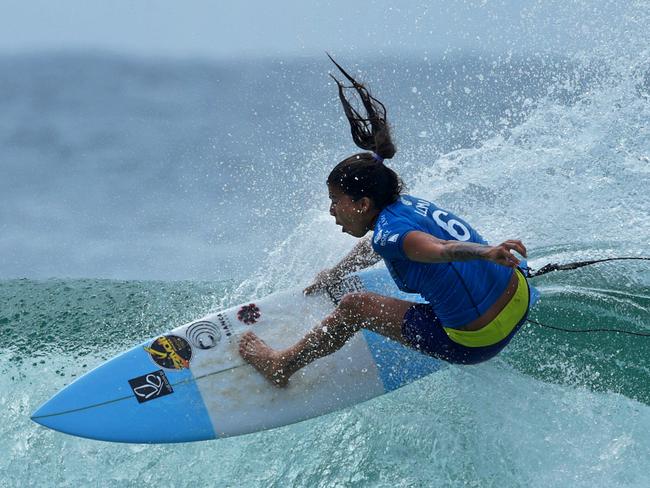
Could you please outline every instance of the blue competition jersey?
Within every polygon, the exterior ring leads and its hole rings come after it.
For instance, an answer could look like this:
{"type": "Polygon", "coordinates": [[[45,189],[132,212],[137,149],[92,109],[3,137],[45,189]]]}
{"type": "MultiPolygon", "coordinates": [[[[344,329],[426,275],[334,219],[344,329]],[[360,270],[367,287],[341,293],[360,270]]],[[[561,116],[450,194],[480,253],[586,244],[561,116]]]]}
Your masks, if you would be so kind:
{"type": "Polygon", "coordinates": [[[442,240],[454,240],[486,244],[485,240],[465,221],[427,201],[403,194],[398,200],[381,211],[375,225],[372,242],[373,249],[381,256],[397,285],[403,291],[419,294],[432,305],[443,325],[450,328],[462,327],[483,314],[504,292],[513,272],[511,268],[483,260],[429,264],[412,261],[407,258],[402,247],[405,236],[412,231],[422,231],[442,240]]]}

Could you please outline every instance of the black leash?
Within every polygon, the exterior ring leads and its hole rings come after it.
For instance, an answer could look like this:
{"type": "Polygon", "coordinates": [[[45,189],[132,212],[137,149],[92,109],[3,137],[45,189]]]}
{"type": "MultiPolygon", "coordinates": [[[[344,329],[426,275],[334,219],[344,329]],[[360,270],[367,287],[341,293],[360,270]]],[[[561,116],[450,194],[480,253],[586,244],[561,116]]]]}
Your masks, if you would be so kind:
{"type": "MultiPolygon", "coordinates": [[[[526,273],[526,278],[531,278],[543,275],[555,271],[574,270],[582,267],[604,262],[624,260],[639,260],[650,261],[650,257],[613,257],[594,260],[576,262],[564,264],[550,263],[535,271],[529,267],[522,268],[526,273]]],[[[593,333],[598,332],[617,333],[631,335],[635,336],[650,337],[650,333],[627,331],[619,329],[605,328],[575,329],[569,329],[545,324],[528,318],[528,322],[550,329],[571,333],[593,333]]]]}
{"type": "Polygon", "coordinates": [[[535,320],[527,319],[528,322],[547,328],[560,331],[571,333],[590,333],[599,332],[618,333],[630,335],[646,337],[650,337],[650,333],[627,331],[620,329],[599,328],[587,329],[570,329],[553,326],[541,323],[535,320]]]}
{"type": "Polygon", "coordinates": [[[626,260],[641,260],[650,261],[650,257],[614,257],[610,258],[606,258],[594,260],[576,262],[564,264],[550,263],[535,271],[531,268],[527,267],[522,268],[527,274],[525,275],[529,278],[540,276],[555,271],[572,270],[599,263],[611,261],[626,260]]]}

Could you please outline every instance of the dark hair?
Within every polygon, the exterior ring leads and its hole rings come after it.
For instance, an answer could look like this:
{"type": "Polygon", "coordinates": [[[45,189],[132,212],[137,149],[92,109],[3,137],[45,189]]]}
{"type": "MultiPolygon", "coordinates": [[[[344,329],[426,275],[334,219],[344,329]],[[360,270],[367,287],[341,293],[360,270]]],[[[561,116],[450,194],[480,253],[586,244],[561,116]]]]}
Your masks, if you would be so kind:
{"type": "Polygon", "coordinates": [[[350,125],[353,140],[358,147],[373,152],[364,152],[353,155],[340,162],[331,172],[327,180],[328,185],[336,186],[355,201],[363,197],[369,197],[379,210],[397,200],[403,188],[403,183],[394,171],[383,164],[383,160],[392,158],[397,151],[391,139],[384,105],[370,94],[367,88],[355,80],[328,54],[332,61],[346,78],[353,84],[349,87],[344,86],[331,74],[338,87],[339,97],[350,125]],[[345,95],[345,90],[354,90],[361,100],[366,113],[365,118],[354,108],[345,95]]]}

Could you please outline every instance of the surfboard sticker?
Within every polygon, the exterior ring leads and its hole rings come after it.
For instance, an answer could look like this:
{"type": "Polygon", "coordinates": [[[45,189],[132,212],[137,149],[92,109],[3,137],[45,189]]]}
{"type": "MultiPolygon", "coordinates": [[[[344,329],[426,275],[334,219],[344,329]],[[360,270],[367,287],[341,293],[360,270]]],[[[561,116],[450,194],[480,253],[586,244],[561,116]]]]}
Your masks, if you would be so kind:
{"type": "Polygon", "coordinates": [[[242,306],[237,313],[237,319],[247,325],[251,325],[257,322],[261,316],[261,312],[258,306],[252,303],[242,306]]]}
{"type": "Polygon", "coordinates": [[[182,369],[189,369],[190,362],[192,355],[192,350],[190,345],[186,339],[175,335],[164,335],[155,339],[149,347],[144,347],[145,351],[148,352],[152,360],[158,365],[164,368],[177,370],[182,369]]]}
{"type": "Polygon", "coordinates": [[[173,393],[173,389],[170,384],[163,370],[159,370],[128,380],[135,397],[139,403],[144,403],[161,397],[173,393]]]}
{"type": "Polygon", "coordinates": [[[203,320],[193,323],[189,325],[185,333],[187,338],[192,346],[196,347],[203,350],[211,349],[217,346],[221,340],[222,334],[218,326],[212,322],[203,320]]]}

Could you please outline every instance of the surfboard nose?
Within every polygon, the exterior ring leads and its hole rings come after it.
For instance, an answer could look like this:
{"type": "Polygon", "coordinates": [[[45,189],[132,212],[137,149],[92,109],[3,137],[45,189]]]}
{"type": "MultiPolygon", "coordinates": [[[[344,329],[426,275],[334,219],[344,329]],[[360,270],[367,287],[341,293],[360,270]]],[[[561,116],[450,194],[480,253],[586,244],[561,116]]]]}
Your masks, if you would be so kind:
{"type": "Polygon", "coordinates": [[[34,411],[30,417],[31,420],[37,423],[46,427],[49,427],[42,421],[42,417],[45,417],[46,413],[45,414],[46,410],[43,408],[47,405],[47,401],[46,403],[42,405],[35,411],[34,411]]]}
{"type": "Polygon", "coordinates": [[[108,424],[115,424],[115,420],[110,421],[110,416],[98,415],[103,407],[128,399],[126,392],[121,389],[114,389],[102,380],[100,367],[81,377],[61,390],[50,399],[41,405],[31,416],[31,420],[45,427],[58,431],[69,434],[103,440],[110,436],[110,431],[106,428],[108,424]]]}
{"type": "Polygon", "coordinates": [[[213,426],[190,370],[184,369],[165,371],[154,364],[144,348],[145,343],[116,357],[82,376],[61,390],[32,414],[31,419],[41,425],[68,434],[93,439],[118,442],[149,443],[181,442],[216,438],[213,426]]]}
{"type": "Polygon", "coordinates": [[[79,435],[83,437],[100,438],[88,433],[84,432],[85,426],[79,422],[75,415],[76,412],[82,411],[86,408],[92,408],[92,404],[83,404],[81,398],[76,397],[75,392],[76,388],[70,388],[74,383],[62,390],[49,400],[42,404],[31,416],[31,420],[45,427],[61,432],[74,435],[79,435]]]}
{"type": "Polygon", "coordinates": [[[48,405],[49,401],[42,405],[35,411],[34,411],[30,417],[31,420],[41,425],[48,427],[44,419],[48,417],[48,412],[49,410],[48,405]]]}
{"type": "Polygon", "coordinates": [[[69,418],[65,419],[56,418],[61,415],[65,415],[65,413],[57,412],[53,406],[51,401],[47,401],[42,405],[31,415],[30,419],[34,422],[44,427],[61,432],[69,434],[78,435],[77,429],[71,428],[74,424],[69,422],[69,418]]]}

